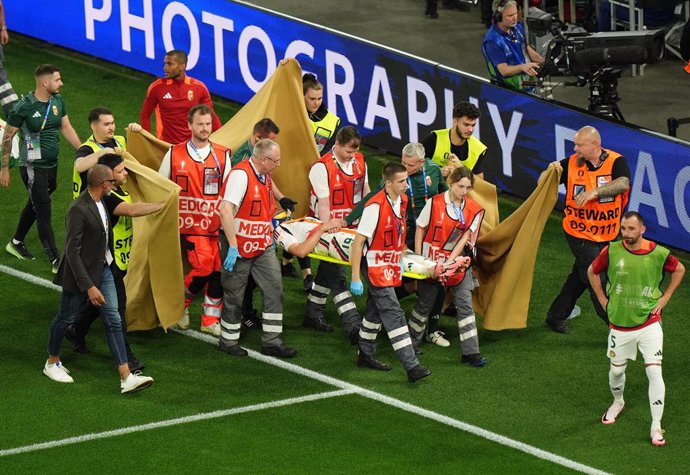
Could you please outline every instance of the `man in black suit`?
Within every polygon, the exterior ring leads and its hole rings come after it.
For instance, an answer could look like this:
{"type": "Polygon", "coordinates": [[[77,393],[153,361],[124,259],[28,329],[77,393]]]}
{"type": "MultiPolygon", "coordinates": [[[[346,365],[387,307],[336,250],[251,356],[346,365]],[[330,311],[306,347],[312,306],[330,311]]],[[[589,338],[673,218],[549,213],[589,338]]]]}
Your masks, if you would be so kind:
{"type": "Polygon", "coordinates": [[[96,165],[87,173],[87,190],[81,193],[67,211],[65,244],[54,283],[63,287],[60,308],[50,327],[49,334],[48,359],[42,372],[54,381],[65,383],[74,382],[68,371],[60,361],[60,350],[67,326],[73,323],[82,304],[87,299],[100,310],[111,354],[117,365],[121,380],[121,393],[131,393],[145,388],[153,384],[153,378],[131,373],[128,365],[122,329],[122,322],[118,310],[117,294],[110,266],[113,260],[109,244],[113,240],[112,229],[101,197],[109,194],[116,181],[110,168],[104,165],[96,165]]]}

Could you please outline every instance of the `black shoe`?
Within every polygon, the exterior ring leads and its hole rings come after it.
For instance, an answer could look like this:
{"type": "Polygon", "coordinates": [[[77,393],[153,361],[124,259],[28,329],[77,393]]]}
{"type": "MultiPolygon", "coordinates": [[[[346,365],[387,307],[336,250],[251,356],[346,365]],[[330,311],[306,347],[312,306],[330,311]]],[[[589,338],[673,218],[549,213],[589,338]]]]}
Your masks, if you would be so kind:
{"type": "Polygon", "coordinates": [[[359,343],[360,338],[359,334],[360,328],[359,326],[355,326],[349,333],[348,338],[350,342],[351,345],[355,345],[359,343]]]}
{"type": "Polygon", "coordinates": [[[468,365],[476,367],[482,367],[488,363],[488,359],[484,357],[477,353],[478,354],[462,355],[461,358],[461,364],[468,365]]]}
{"type": "Polygon", "coordinates": [[[282,277],[295,278],[297,277],[297,275],[294,267],[291,261],[287,264],[282,264],[281,262],[281,273],[282,277]]]}
{"type": "Polygon", "coordinates": [[[407,371],[408,380],[410,383],[414,383],[431,375],[431,371],[420,364],[419,364],[407,371]]]}
{"type": "Polygon", "coordinates": [[[451,302],[442,313],[445,316],[449,316],[453,317],[457,316],[457,309],[454,303],[451,302]]]}
{"type": "Polygon", "coordinates": [[[391,366],[380,361],[371,356],[368,356],[360,352],[358,355],[356,365],[361,368],[366,368],[375,370],[380,371],[391,371],[391,366]]]}
{"type": "Polygon", "coordinates": [[[294,348],[286,346],[281,343],[281,345],[261,347],[261,353],[268,356],[272,356],[280,358],[291,358],[297,356],[297,350],[294,348]]]}
{"type": "Polygon", "coordinates": [[[303,326],[306,327],[315,329],[318,332],[331,333],[333,330],[333,326],[327,323],[322,317],[315,319],[307,317],[303,321],[303,326]]]}
{"type": "Polygon", "coordinates": [[[220,344],[218,348],[221,351],[233,356],[238,357],[244,357],[248,356],[248,352],[245,349],[238,345],[224,345],[220,344]]]}
{"type": "Polygon", "coordinates": [[[136,373],[137,371],[141,371],[145,368],[145,364],[140,361],[135,357],[133,356],[129,356],[128,359],[128,365],[131,373],[136,373]]]}
{"type": "Polygon", "coordinates": [[[242,326],[247,329],[261,329],[261,319],[257,316],[255,311],[250,315],[243,315],[242,326]]]}
{"type": "Polygon", "coordinates": [[[564,323],[557,323],[551,322],[548,318],[545,320],[545,324],[553,331],[557,333],[566,334],[570,332],[570,331],[566,324],[564,323]]]}
{"type": "Polygon", "coordinates": [[[73,326],[69,325],[67,328],[65,334],[65,338],[71,343],[73,351],[82,354],[88,354],[90,351],[86,345],[85,338],[83,335],[77,334],[73,326]]]}
{"type": "Polygon", "coordinates": [[[303,280],[303,286],[306,293],[309,293],[312,287],[314,280],[314,279],[312,274],[308,274],[303,280]]]}

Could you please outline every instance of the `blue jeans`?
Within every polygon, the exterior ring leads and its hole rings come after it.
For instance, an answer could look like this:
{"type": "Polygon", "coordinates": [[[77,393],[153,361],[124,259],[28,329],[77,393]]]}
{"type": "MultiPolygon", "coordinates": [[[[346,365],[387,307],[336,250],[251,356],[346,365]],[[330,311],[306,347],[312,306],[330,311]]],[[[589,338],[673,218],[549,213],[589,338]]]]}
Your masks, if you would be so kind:
{"type": "MultiPolygon", "coordinates": [[[[98,287],[107,302],[98,309],[103,322],[108,343],[114,362],[118,366],[127,363],[127,359],[122,328],[122,319],[118,311],[118,299],[114,279],[109,266],[104,265],[102,279],[98,287]]],[[[50,356],[59,356],[63,339],[68,326],[74,323],[81,307],[89,295],[85,292],[73,292],[62,289],[60,309],[51,323],[49,331],[49,341],[48,352],[50,356]]]]}

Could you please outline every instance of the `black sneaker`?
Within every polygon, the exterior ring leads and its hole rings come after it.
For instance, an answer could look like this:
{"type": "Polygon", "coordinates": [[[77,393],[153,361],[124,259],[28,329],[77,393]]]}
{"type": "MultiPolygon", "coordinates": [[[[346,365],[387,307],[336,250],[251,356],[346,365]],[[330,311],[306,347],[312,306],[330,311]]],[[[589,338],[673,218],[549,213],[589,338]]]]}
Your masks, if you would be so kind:
{"type": "Polygon", "coordinates": [[[348,338],[350,342],[351,345],[357,345],[359,341],[360,337],[359,335],[360,327],[356,326],[357,327],[353,327],[349,333],[348,338]]]}
{"type": "Polygon", "coordinates": [[[419,364],[407,371],[408,380],[410,383],[414,383],[431,375],[431,371],[425,367],[419,364]]]}
{"type": "Polygon", "coordinates": [[[482,367],[488,363],[488,359],[482,356],[481,354],[477,353],[478,354],[461,355],[461,364],[468,365],[476,367],[482,367]]]}
{"type": "Polygon", "coordinates": [[[356,365],[361,368],[366,368],[375,370],[380,371],[391,371],[391,366],[382,362],[371,356],[368,356],[360,352],[358,355],[356,365]]]}
{"type": "Polygon", "coordinates": [[[569,328],[568,327],[565,323],[556,323],[551,321],[547,318],[544,323],[553,331],[557,333],[566,334],[570,332],[569,328]]]}
{"type": "Polygon", "coordinates": [[[75,330],[71,325],[67,327],[65,334],[65,338],[71,343],[73,351],[82,354],[86,354],[90,352],[86,344],[84,335],[78,334],[75,330]]]}
{"type": "Polygon", "coordinates": [[[291,261],[287,264],[282,264],[281,262],[281,273],[282,277],[295,278],[297,277],[297,275],[294,267],[291,261]]]}
{"type": "Polygon", "coordinates": [[[233,356],[238,357],[244,357],[248,356],[248,352],[243,348],[239,345],[227,345],[219,344],[219,350],[233,356]]]}
{"type": "Polygon", "coordinates": [[[303,321],[303,326],[306,327],[315,329],[318,332],[330,333],[333,332],[333,326],[327,323],[322,317],[314,319],[307,317],[303,321]]]}
{"type": "Polygon", "coordinates": [[[10,254],[21,260],[35,260],[34,256],[28,250],[23,242],[15,245],[11,239],[10,241],[6,246],[5,250],[10,254]]]}
{"type": "Polygon", "coordinates": [[[294,348],[286,346],[281,343],[280,345],[270,346],[262,346],[261,353],[268,356],[272,356],[280,358],[291,358],[297,356],[297,350],[294,348]]]}

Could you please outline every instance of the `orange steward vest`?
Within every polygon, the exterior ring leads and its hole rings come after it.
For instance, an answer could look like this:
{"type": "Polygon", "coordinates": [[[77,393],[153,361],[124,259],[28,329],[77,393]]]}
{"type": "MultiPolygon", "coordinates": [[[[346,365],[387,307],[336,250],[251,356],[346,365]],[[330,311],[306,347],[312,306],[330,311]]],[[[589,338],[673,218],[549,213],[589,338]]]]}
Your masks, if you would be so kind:
{"type": "Polygon", "coordinates": [[[628,201],[629,191],[612,197],[598,197],[581,207],[577,206],[574,197],[578,194],[608,184],[613,180],[612,175],[613,163],[622,156],[610,150],[604,149],[608,156],[597,170],[589,171],[584,161],[581,166],[577,166],[577,155],[571,155],[568,161],[568,181],[565,200],[564,218],[562,223],[564,231],[574,237],[596,242],[606,242],[613,241],[619,233],[622,214],[628,201]]]}
{"type": "MultiPolygon", "coordinates": [[[[319,163],[323,163],[327,169],[328,183],[330,192],[329,196],[330,204],[330,217],[323,217],[319,216],[319,219],[325,222],[333,218],[344,219],[362,199],[365,180],[366,166],[364,156],[358,152],[355,155],[355,162],[353,165],[353,175],[348,175],[343,172],[332,152],[328,152],[319,161],[315,162],[313,166],[319,163]]],[[[312,216],[315,215],[317,208],[315,204],[312,210],[312,216]]],[[[316,196],[312,187],[311,192],[312,196],[316,196]]],[[[317,201],[312,199],[313,202],[317,201]]]]}

